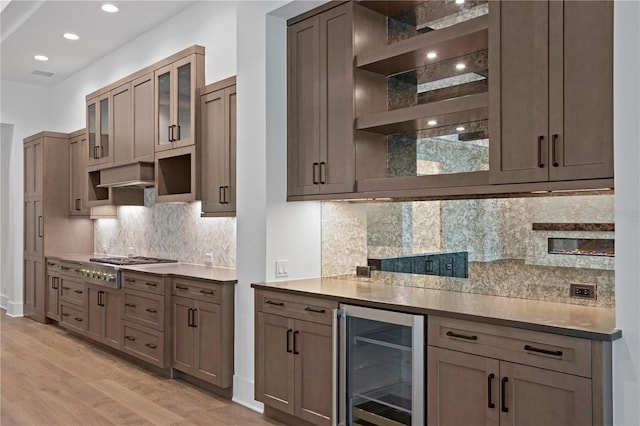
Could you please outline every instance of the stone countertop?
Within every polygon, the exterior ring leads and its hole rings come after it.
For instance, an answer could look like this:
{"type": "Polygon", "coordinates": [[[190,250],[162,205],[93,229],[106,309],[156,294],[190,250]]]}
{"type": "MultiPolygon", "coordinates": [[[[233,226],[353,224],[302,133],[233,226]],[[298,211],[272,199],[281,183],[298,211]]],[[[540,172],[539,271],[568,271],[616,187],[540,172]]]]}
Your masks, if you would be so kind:
{"type": "MultiPolygon", "coordinates": [[[[176,262],[176,263],[145,264],[137,265],[110,265],[115,266],[124,271],[130,271],[155,274],[165,276],[169,275],[213,281],[221,283],[237,283],[236,269],[231,268],[217,267],[176,262]]],[[[47,258],[54,258],[63,261],[82,263],[93,263],[89,259],[93,257],[104,257],[104,254],[56,254],[54,255],[46,255],[47,258]]]]}
{"type": "Polygon", "coordinates": [[[395,286],[367,281],[351,280],[332,278],[312,278],[308,279],[251,284],[256,289],[269,290],[323,298],[353,304],[417,314],[446,316],[495,324],[597,340],[612,341],[621,337],[622,331],[615,329],[615,309],[600,308],[551,302],[522,299],[411,287],[395,286]]]}

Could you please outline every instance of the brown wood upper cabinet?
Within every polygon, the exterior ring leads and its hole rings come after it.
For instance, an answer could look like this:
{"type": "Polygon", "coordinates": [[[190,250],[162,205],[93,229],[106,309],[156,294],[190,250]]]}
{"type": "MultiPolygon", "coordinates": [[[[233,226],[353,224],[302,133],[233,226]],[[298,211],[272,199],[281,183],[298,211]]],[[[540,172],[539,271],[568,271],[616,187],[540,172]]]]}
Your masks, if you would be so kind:
{"type": "Polygon", "coordinates": [[[613,3],[605,1],[524,1],[520,2],[491,2],[490,7],[490,41],[491,95],[490,112],[490,183],[504,183],[577,180],[578,179],[613,178],[613,3]]]}
{"type": "Polygon", "coordinates": [[[87,172],[88,146],[86,129],[81,129],[69,135],[70,186],[69,209],[69,216],[89,216],[90,210],[87,204],[87,194],[88,176],[87,172]]]}
{"type": "Polygon", "coordinates": [[[199,105],[198,97],[200,88],[204,86],[204,48],[200,47],[194,53],[155,70],[154,75],[155,111],[155,152],[196,144],[199,119],[197,112],[199,105]]]}
{"type": "Polygon", "coordinates": [[[232,77],[207,86],[202,89],[200,103],[202,117],[201,124],[201,178],[202,216],[235,216],[236,162],[236,77],[232,77]]]}
{"type": "Polygon", "coordinates": [[[110,117],[111,115],[109,93],[105,93],[93,98],[87,100],[87,136],[89,148],[89,153],[88,166],[94,166],[112,162],[110,117]]]}
{"type": "Polygon", "coordinates": [[[353,3],[346,3],[289,25],[288,30],[288,196],[348,193],[353,192],[355,175],[353,133],[354,106],[353,65],[353,3]]]}

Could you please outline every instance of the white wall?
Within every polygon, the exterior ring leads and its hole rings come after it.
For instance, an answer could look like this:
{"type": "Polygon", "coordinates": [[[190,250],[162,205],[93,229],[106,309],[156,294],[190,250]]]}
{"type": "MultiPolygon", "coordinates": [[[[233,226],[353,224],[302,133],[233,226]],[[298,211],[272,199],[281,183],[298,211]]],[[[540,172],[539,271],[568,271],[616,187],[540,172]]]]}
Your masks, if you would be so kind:
{"type": "Polygon", "coordinates": [[[613,377],[614,425],[640,425],[640,234],[640,151],[639,147],[640,131],[640,28],[640,1],[616,1],[614,11],[614,122],[616,194],[616,326],[622,330],[623,338],[614,342],[613,377]]]}
{"type": "Polygon", "coordinates": [[[3,195],[3,216],[6,221],[6,227],[0,236],[0,242],[2,246],[1,301],[2,307],[6,309],[8,315],[19,316],[23,313],[22,268],[23,242],[22,238],[23,218],[23,138],[48,128],[51,122],[51,89],[27,84],[2,81],[1,91],[0,122],[13,127],[11,140],[6,140],[3,133],[2,148],[2,170],[0,174],[3,180],[2,184],[7,190],[3,195]]]}

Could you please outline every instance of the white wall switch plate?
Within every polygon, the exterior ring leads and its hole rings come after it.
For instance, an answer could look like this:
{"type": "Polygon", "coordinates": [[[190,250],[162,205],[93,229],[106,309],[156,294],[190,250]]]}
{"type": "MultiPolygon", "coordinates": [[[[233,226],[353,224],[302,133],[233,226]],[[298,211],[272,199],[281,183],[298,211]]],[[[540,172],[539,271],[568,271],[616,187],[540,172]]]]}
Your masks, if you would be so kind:
{"type": "Polygon", "coordinates": [[[210,266],[211,265],[213,264],[213,253],[211,252],[209,253],[205,253],[205,264],[210,266]]]}
{"type": "Polygon", "coordinates": [[[288,260],[279,260],[277,261],[276,262],[276,276],[277,278],[288,277],[289,264],[288,260]]]}

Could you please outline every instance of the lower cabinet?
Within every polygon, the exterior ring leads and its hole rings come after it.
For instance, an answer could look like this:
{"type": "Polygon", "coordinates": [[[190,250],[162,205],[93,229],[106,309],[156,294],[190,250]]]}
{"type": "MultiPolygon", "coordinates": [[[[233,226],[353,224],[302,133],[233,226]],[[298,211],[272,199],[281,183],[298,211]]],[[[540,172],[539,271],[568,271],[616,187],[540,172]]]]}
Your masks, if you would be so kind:
{"type": "Polygon", "coordinates": [[[172,367],[183,372],[222,388],[232,387],[233,372],[233,287],[207,283],[175,277],[172,281],[172,326],[173,340],[172,351],[173,355],[172,367]]]}
{"type": "Polygon", "coordinates": [[[333,343],[332,310],[337,308],[337,303],[287,295],[257,291],[256,307],[258,311],[256,315],[256,390],[255,398],[270,407],[287,414],[317,425],[330,425],[332,420],[333,370],[333,343]]]}
{"type": "Polygon", "coordinates": [[[170,357],[165,354],[171,339],[169,327],[170,317],[164,313],[169,312],[170,294],[167,290],[169,279],[157,275],[127,271],[123,271],[122,275],[121,304],[121,315],[122,351],[160,368],[167,368],[170,364],[170,357]]]}
{"type": "MultiPolygon", "coordinates": [[[[531,425],[535,424],[586,425],[608,423],[603,407],[607,406],[607,398],[599,380],[611,374],[601,362],[601,355],[592,356],[591,340],[451,319],[429,317],[427,368],[428,388],[427,411],[429,425],[531,425]]],[[[594,355],[600,346],[594,344],[594,355]]]]}
{"type": "Polygon", "coordinates": [[[121,289],[113,289],[102,286],[86,284],[86,336],[113,347],[119,348],[122,343],[122,338],[121,315],[122,310],[121,303],[121,289]]]}
{"type": "Polygon", "coordinates": [[[45,312],[46,308],[45,303],[47,289],[45,282],[45,270],[42,257],[37,256],[33,257],[29,257],[25,255],[23,262],[24,262],[23,272],[24,276],[24,316],[40,322],[45,322],[45,312]]]}
{"type": "Polygon", "coordinates": [[[60,322],[60,297],[59,299],[60,291],[60,275],[59,277],[60,266],[58,262],[47,260],[46,263],[47,278],[46,293],[46,309],[45,311],[46,317],[60,322]]]}

